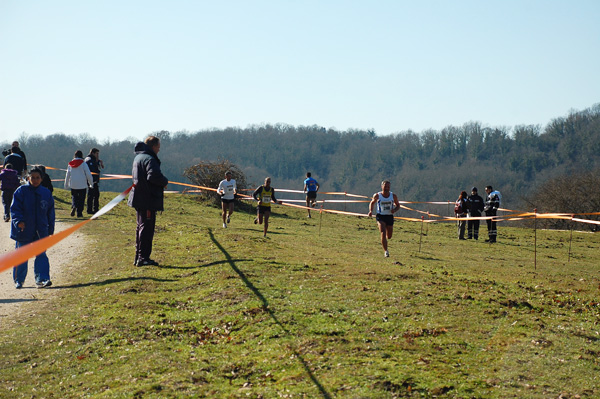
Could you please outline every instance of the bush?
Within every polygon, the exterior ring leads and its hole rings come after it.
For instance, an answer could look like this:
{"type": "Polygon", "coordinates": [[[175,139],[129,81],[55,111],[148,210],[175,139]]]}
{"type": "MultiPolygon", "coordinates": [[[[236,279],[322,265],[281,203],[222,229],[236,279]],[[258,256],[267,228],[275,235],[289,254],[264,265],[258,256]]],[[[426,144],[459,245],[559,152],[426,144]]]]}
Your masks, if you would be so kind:
{"type": "MultiPolygon", "coordinates": [[[[232,177],[236,182],[237,189],[238,193],[247,188],[246,176],[238,166],[227,160],[219,160],[215,162],[201,162],[184,170],[184,176],[188,178],[195,185],[217,189],[220,181],[224,179],[226,171],[231,171],[232,177]]],[[[201,190],[200,197],[212,201],[220,208],[220,195],[211,190],[201,190]]]]}
{"type": "MultiPolygon", "coordinates": [[[[600,170],[595,170],[590,172],[573,175],[564,175],[547,181],[526,200],[535,207],[536,207],[539,213],[594,213],[600,211],[600,170]]],[[[537,224],[543,227],[557,229],[569,229],[573,222],[562,219],[539,219],[537,224]]],[[[583,224],[582,228],[594,231],[599,231],[599,226],[594,224],[583,224]]],[[[599,215],[583,215],[577,217],[582,219],[599,220],[599,215]]]]}

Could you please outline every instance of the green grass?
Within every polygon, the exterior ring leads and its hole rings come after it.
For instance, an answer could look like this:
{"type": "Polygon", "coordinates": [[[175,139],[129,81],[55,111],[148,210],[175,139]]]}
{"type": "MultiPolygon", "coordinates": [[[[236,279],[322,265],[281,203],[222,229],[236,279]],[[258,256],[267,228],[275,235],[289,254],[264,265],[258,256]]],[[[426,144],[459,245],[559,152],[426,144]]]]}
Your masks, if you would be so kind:
{"type": "MultiPolygon", "coordinates": [[[[136,216],[124,203],[83,229],[91,241],[76,272],[50,303],[22,305],[22,325],[3,330],[0,338],[2,397],[69,398],[87,397],[160,398],[182,397],[238,398],[394,398],[398,397],[453,398],[499,398],[596,397],[600,396],[600,282],[598,274],[598,235],[574,232],[570,258],[568,262],[569,232],[538,231],[537,269],[534,265],[533,230],[500,226],[498,244],[456,240],[454,224],[427,225],[419,253],[420,223],[397,222],[390,245],[391,259],[384,258],[374,220],[326,214],[307,219],[304,212],[276,206],[266,240],[250,214],[235,213],[229,228],[222,229],[218,209],[203,205],[190,196],[167,195],[165,213],[159,214],[153,256],[162,267],[132,267],[136,216]]],[[[67,204],[58,200],[59,216],[67,215],[67,204]]],[[[66,200],[66,192],[57,189],[56,195],[66,200]]],[[[104,193],[104,203],[114,195],[104,193]]]]}

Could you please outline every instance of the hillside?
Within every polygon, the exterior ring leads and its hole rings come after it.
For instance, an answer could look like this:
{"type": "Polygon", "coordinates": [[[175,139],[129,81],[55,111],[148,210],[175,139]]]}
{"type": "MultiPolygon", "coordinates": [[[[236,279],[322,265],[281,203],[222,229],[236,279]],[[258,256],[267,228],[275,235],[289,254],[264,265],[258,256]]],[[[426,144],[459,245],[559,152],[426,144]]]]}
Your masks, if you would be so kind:
{"type": "MultiPolygon", "coordinates": [[[[565,117],[557,117],[543,128],[538,126],[489,127],[477,122],[469,122],[461,126],[449,126],[441,131],[403,132],[386,136],[378,136],[372,131],[338,131],[317,126],[269,125],[207,130],[196,132],[156,132],[162,139],[161,159],[165,173],[172,181],[182,181],[183,170],[201,160],[227,159],[243,169],[251,182],[259,183],[267,176],[271,176],[275,187],[301,189],[304,174],[310,170],[325,191],[344,191],[369,196],[378,189],[381,179],[392,180],[392,189],[402,200],[423,201],[454,200],[459,192],[477,185],[482,193],[484,185],[492,185],[502,192],[505,206],[515,208],[523,207],[522,199],[550,178],[565,174],[600,168],[600,103],[582,111],[572,111],[565,117]]],[[[107,166],[105,173],[130,174],[135,139],[127,138],[122,141],[99,143],[89,135],[69,136],[57,133],[46,137],[25,135],[19,139],[30,161],[64,168],[78,147],[86,153],[93,146],[101,149],[101,157],[107,166]]],[[[103,189],[118,191],[126,187],[128,182],[104,181],[103,189]]],[[[63,174],[53,172],[59,179],[63,174]]]]}

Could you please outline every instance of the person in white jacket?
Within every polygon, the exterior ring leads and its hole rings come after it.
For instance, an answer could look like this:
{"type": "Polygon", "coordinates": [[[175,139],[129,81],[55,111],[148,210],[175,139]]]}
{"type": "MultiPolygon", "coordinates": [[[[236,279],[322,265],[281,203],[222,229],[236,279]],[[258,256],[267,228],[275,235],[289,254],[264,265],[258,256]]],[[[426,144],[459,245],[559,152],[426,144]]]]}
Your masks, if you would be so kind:
{"type": "Polygon", "coordinates": [[[65,189],[71,189],[72,203],[71,216],[74,216],[77,211],[77,217],[83,217],[83,210],[85,202],[86,190],[88,187],[93,187],[93,178],[88,166],[84,161],[82,150],[77,150],[74,155],[74,159],[69,162],[65,179],[64,186],[65,189]]]}

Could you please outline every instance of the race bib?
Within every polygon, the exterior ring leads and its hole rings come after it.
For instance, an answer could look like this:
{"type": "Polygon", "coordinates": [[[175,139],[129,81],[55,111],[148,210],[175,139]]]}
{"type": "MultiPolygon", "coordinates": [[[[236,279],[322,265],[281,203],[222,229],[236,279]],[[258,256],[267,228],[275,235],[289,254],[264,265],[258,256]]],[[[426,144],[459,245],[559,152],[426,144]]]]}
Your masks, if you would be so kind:
{"type": "Polygon", "coordinates": [[[233,186],[229,186],[228,188],[227,186],[227,192],[229,193],[233,193],[233,186]]]}
{"type": "Polygon", "coordinates": [[[391,211],[392,207],[392,202],[387,202],[381,202],[381,209],[384,211],[391,211]]]}
{"type": "Polygon", "coordinates": [[[270,203],[271,201],[271,196],[263,196],[261,202],[266,203],[270,203]]]}

